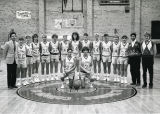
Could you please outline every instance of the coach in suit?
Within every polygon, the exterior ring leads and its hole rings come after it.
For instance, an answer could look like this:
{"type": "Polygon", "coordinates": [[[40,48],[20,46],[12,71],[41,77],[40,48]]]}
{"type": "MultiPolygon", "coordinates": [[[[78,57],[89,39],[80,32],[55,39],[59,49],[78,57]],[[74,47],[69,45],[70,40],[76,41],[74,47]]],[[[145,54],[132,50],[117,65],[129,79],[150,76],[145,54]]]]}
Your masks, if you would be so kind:
{"type": "Polygon", "coordinates": [[[12,89],[13,88],[17,88],[15,84],[16,84],[16,74],[17,66],[15,58],[15,53],[17,44],[16,39],[16,34],[17,33],[13,32],[11,33],[10,34],[10,41],[6,42],[4,49],[4,59],[6,60],[7,66],[7,80],[8,88],[12,89]]]}
{"type": "Polygon", "coordinates": [[[130,69],[132,80],[132,81],[131,85],[135,85],[140,86],[140,81],[141,83],[140,76],[140,69],[141,55],[141,46],[140,41],[139,43],[136,39],[136,33],[133,33],[129,36],[131,36],[131,42],[129,44],[129,59],[130,69]]]}

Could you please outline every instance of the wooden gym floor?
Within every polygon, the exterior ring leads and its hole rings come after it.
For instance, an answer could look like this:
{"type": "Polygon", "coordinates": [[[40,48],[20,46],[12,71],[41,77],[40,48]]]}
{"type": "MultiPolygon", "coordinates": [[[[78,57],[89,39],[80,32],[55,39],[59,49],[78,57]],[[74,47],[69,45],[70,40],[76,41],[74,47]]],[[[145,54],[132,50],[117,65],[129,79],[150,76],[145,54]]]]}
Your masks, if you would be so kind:
{"type": "MultiPolygon", "coordinates": [[[[137,90],[137,95],[131,98],[124,100],[111,103],[98,104],[88,105],[69,105],[55,104],[51,104],[36,102],[28,100],[22,98],[16,94],[16,89],[11,90],[7,88],[7,84],[6,69],[5,61],[2,61],[1,64],[0,68],[3,72],[0,72],[0,114],[160,114],[160,63],[160,58],[155,58],[154,73],[154,85],[153,89],[141,89],[141,87],[135,87],[137,90]]],[[[129,84],[131,79],[129,71],[128,72],[128,78],[129,84]]]]}

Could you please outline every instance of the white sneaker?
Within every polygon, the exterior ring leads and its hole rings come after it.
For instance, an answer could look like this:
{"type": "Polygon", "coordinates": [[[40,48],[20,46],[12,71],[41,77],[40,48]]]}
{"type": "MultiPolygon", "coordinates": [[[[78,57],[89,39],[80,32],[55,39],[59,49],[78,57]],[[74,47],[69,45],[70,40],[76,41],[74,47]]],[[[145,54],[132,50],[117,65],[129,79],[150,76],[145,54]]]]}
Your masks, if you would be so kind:
{"type": "Polygon", "coordinates": [[[58,75],[55,75],[55,80],[59,80],[58,75]]]}
{"type": "Polygon", "coordinates": [[[117,82],[117,77],[118,76],[114,75],[114,82],[117,82]]]}
{"type": "Polygon", "coordinates": [[[25,82],[27,86],[29,83],[30,82],[26,80],[25,82]]]}
{"type": "Polygon", "coordinates": [[[17,85],[19,88],[22,84],[20,78],[19,80],[18,78],[16,86],[17,85]]]}
{"type": "Polygon", "coordinates": [[[25,85],[23,86],[27,85],[26,82],[26,80],[23,80],[22,83],[22,85],[25,85]]]}
{"type": "Polygon", "coordinates": [[[62,84],[61,87],[61,89],[64,89],[64,84],[62,84]]]}
{"type": "Polygon", "coordinates": [[[43,75],[41,75],[41,81],[45,81],[45,76],[43,75]]]}
{"type": "Polygon", "coordinates": [[[117,82],[120,82],[120,77],[121,76],[117,75],[117,82]]]}
{"type": "Polygon", "coordinates": [[[127,77],[124,77],[124,83],[127,84],[127,77]]]}
{"type": "Polygon", "coordinates": [[[93,88],[93,86],[94,85],[90,84],[90,88],[93,88]]]}
{"type": "Polygon", "coordinates": [[[96,77],[97,81],[98,80],[100,79],[100,75],[99,73],[96,77]]]}
{"type": "Polygon", "coordinates": [[[122,76],[121,78],[121,82],[123,85],[124,81],[124,78],[122,76]]]}

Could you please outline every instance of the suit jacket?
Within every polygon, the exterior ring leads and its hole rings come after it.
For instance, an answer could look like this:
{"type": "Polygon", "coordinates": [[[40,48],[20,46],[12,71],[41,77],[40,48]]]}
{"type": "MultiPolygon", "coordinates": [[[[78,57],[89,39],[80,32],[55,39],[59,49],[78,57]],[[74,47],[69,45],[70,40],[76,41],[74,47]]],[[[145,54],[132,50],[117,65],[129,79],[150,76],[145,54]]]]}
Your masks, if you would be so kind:
{"type": "MultiPolygon", "coordinates": [[[[7,42],[6,43],[4,49],[4,59],[5,59],[7,64],[13,64],[14,62],[15,59],[16,61],[15,57],[15,53],[17,52],[14,51],[14,45],[12,40],[11,40],[7,42]]],[[[16,47],[15,48],[16,48],[18,44],[16,41],[15,43],[16,47]]]]}
{"type": "Polygon", "coordinates": [[[129,49],[128,47],[129,51],[129,57],[141,56],[141,45],[137,40],[132,48],[132,43],[129,43],[129,49]]]}

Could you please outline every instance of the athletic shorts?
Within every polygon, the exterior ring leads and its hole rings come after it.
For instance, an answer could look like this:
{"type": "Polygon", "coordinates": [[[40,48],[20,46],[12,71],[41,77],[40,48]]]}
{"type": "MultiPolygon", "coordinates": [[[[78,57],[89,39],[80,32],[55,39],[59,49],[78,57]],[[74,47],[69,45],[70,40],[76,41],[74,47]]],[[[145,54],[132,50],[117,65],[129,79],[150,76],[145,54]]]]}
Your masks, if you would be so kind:
{"type": "Polygon", "coordinates": [[[64,61],[66,59],[67,55],[68,54],[62,54],[61,56],[61,60],[64,61]]]}
{"type": "Polygon", "coordinates": [[[57,55],[50,55],[50,60],[52,61],[59,62],[59,54],[57,55]]]}
{"type": "Polygon", "coordinates": [[[110,56],[103,56],[102,54],[102,61],[105,62],[112,62],[112,57],[110,56]]]}
{"type": "Polygon", "coordinates": [[[73,79],[74,75],[75,77],[75,72],[70,72],[68,75],[69,80],[70,79],[73,79]]]}
{"type": "Polygon", "coordinates": [[[112,64],[120,64],[119,58],[121,57],[112,57],[112,64]]]}
{"type": "Polygon", "coordinates": [[[27,57],[27,66],[29,64],[33,64],[33,57],[27,57]]]}
{"type": "Polygon", "coordinates": [[[82,72],[80,72],[80,78],[82,79],[86,78],[90,79],[91,75],[90,77],[90,74],[82,72]]]}
{"type": "Polygon", "coordinates": [[[25,60],[24,62],[17,62],[17,68],[27,68],[27,64],[25,60]]]}
{"type": "Polygon", "coordinates": [[[93,60],[100,61],[100,54],[93,54],[93,60]]]}
{"type": "Polygon", "coordinates": [[[49,63],[50,63],[50,56],[49,55],[47,56],[41,56],[41,63],[46,63],[44,62],[49,63]]]}
{"type": "Polygon", "coordinates": [[[40,56],[33,56],[33,61],[32,59],[33,63],[40,62],[40,56]]]}
{"type": "Polygon", "coordinates": [[[120,64],[122,64],[127,65],[128,63],[128,57],[121,57],[119,58],[120,64]]]}

